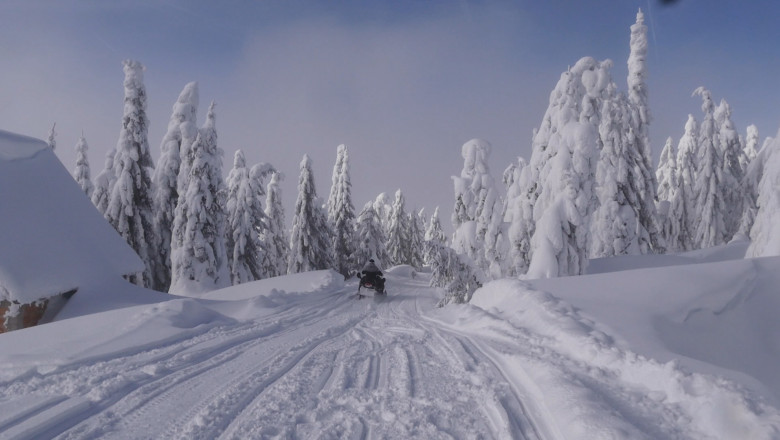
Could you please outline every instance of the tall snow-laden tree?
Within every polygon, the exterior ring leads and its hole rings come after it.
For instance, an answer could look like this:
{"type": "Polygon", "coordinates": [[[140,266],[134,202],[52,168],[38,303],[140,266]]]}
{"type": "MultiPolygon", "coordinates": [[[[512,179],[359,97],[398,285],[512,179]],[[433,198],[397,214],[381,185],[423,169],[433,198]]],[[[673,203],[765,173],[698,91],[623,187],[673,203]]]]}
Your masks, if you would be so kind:
{"type": "Polygon", "coordinates": [[[355,253],[356,269],[360,269],[369,259],[374,259],[377,265],[381,268],[389,266],[391,262],[385,246],[385,235],[379,217],[374,209],[372,202],[367,202],[359,214],[356,223],[356,241],[357,245],[355,253]]]}
{"type": "Polygon", "coordinates": [[[533,206],[533,218],[536,226],[531,239],[531,258],[527,276],[537,278],[582,274],[586,269],[589,241],[590,217],[598,202],[593,186],[595,170],[600,144],[598,127],[601,114],[601,103],[605,88],[611,81],[608,70],[611,66],[611,61],[600,62],[586,56],[564,73],[550,96],[550,102],[541,126],[534,136],[532,156],[527,167],[528,173],[523,191],[528,199],[526,205],[533,206]]]}
{"type": "Polygon", "coordinates": [[[723,169],[722,174],[723,195],[725,203],[723,215],[725,224],[726,241],[730,240],[739,228],[743,212],[744,198],[741,185],[744,173],[743,164],[745,162],[743,148],[739,135],[732,122],[730,105],[722,99],[715,111],[715,117],[718,127],[719,152],[722,156],[723,169]]]}
{"type": "Polygon", "coordinates": [[[174,216],[179,197],[178,180],[181,162],[181,153],[184,149],[188,152],[197,135],[197,112],[199,101],[198,82],[189,82],[183,89],[174,105],[167,129],[160,146],[161,155],[153,174],[154,202],[154,221],[157,237],[157,247],[162,263],[155,275],[155,283],[159,290],[167,291],[171,281],[171,241],[174,216]]]}
{"type": "Polygon", "coordinates": [[[757,156],[758,152],[759,135],[758,128],[752,124],[747,127],[743,153],[740,157],[742,161],[742,168],[746,173],[749,163],[757,156]]]}
{"type": "Polygon", "coordinates": [[[425,229],[423,225],[424,221],[422,217],[424,210],[420,210],[418,213],[413,210],[409,213],[408,225],[409,227],[409,257],[410,265],[418,269],[422,268],[424,264],[424,241],[425,229]]]}
{"type": "Polygon", "coordinates": [[[672,138],[668,137],[666,142],[662,150],[656,174],[658,185],[656,210],[658,214],[658,223],[668,251],[680,251],[672,240],[673,228],[671,216],[671,201],[677,193],[678,176],[676,158],[676,153],[672,138]]]}
{"type": "Polygon", "coordinates": [[[670,136],[666,141],[661,153],[658,167],[656,171],[656,177],[658,184],[657,198],[660,200],[670,201],[675,190],[677,179],[677,160],[675,148],[673,144],[673,140],[670,136]]]}
{"type": "Polygon", "coordinates": [[[91,198],[93,203],[100,213],[105,216],[108,206],[110,194],[110,189],[113,185],[115,178],[113,166],[114,157],[116,153],[116,149],[110,149],[106,154],[106,158],[104,168],[95,178],[95,184],[91,198]]]}
{"type": "Polygon", "coordinates": [[[375,199],[373,203],[373,207],[377,215],[383,230],[386,236],[388,230],[389,220],[390,215],[392,206],[392,202],[387,194],[383,192],[378,195],[375,199]]]}
{"type": "Polygon", "coordinates": [[[279,183],[282,178],[281,174],[275,171],[271,175],[271,179],[267,186],[266,201],[264,209],[265,217],[267,220],[267,227],[261,237],[268,255],[267,262],[264,272],[270,277],[274,277],[283,275],[287,273],[287,265],[289,254],[289,240],[286,234],[285,225],[285,218],[280,188],[279,183]]]}
{"type": "Polygon", "coordinates": [[[395,192],[395,199],[390,212],[386,241],[386,246],[388,254],[390,258],[390,263],[394,265],[411,264],[409,228],[408,223],[408,216],[405,210],[405,200],[400,189],[395,192]]]}
{"type": "Polygon", "coordinates": [[[531,173],[524,158],[518,158],[517,164],[513,170],[514,174],[511,185],[507,189],[506,201],[507,200],[505,217],[509,225],[507,233],[509,242],[508,266],[506,275],[512,277],[522,275],[527,272],[531,253],[530,247],[531,239],[535,226],[533,216],[532,198],[536,190],[527,180],[531,173]]]}
{"type": "Polygon", "coordinates": [[[675,192],[670,200],[669,210],[667,216],[671,223],[670,227],[672,232],[669,238],[669,244],[670,250],[679,251],[695,250],[694,237],[695,227],[694,216],[696,211],[695,192],[698,125],[693,115],[689,114],[683,134],[678,143],[676,160],[677,172],[675,192]]]}
{"type": "Polygon", "coordinates": [[[333,268],[334,264],[332,254],[332,234],[327,221],[327,215],[321,206],[317,195],[311,165],[311,159],[306,154],[301,162],[297,197],[290,239],[290,256],[288,266],[288,274],[333,268]]]}
{"type": "Polygon", "coordinates": [[[222,151],[218,146],[215,122],[214,102],[210,106],[204,126],[200,129],[191,149],[193,161],[190,168],[185,191],[180,191],[173,224],[171,250],[172,274],[170,293],[192,292],[204,292],[229,286],[230,278],[225,240],[226,223],[225,202],[225,184],[222,177],[222,151]]]}
{"type": "Polygon", "coordinates": [[[694,186],[695,202],[694,227],[694,244],[699,248],[707,248],[725,243],[728,239],[728,233],[724,219],[725,206],[726,200],[723,173],[723,156],[719,147],[719,135],[714,113],[715,109],[710,92],[701,86],[693,94],[701,96],[703,101],[702,106],[704,117],[700,127],[697,143],[696,164],[696,174],[694,186]]]}
{"type": "Polygon", "coordinates": [[[49,147],[53,150],[56,150],[56,136],[57,134],[55,130],[56,126],[56,122],[55,122],[50,130],[49,134],[47,138],[47,143],[49,147]]]}
{"type": "Polygon", "coordinates": [[[351,186],[348,151],[346,146],[342,144],[337,147],[337,158],[332,175],[332,184],[328,201],[328,219],[333,229],[333,245],[336,268],[345,278],[349,276],[357,263],[354,259],[355,245],[355,215],[351,195],[351,186]]]}
{"type": "Polygon", "coordinates": [[[88,145],[86,139],[82,133],[75,148],[77,156],[76,163],[73,173],[73,177],[85,193],[87,197],[91,198],[94,190],[94,186],[91,180],[91,173],[87,154],[88,150],[88,145]]]}
{"type": "Polygon", "coordinates": [[[425,230],[424,241],[425,239],[423,259],[425,264],[430,266],[435,255],[434,250],[439,246],[443,246],[447,244],[447,238],[443,231],[439,216],[439,209],[438,205],[435,209],[428,222],[425,230]]]}
{"type": "Polygon", "coordinates": [[[147,287],[154,287],[153,276],[159,263],[158,253],[155,245],[155,237],[150,174],[154,166],[148,146],[148,120],[146,114],[146,91],[143,81],[143,65],[136,61],[124,61],[124,111],[121,130],[113,162],[113,173],[117,178],[109,190],[110,194],[105,217],[134,250],[145,264],[143,273],[130,276],[129,281],[147,287]]]}
{"type": "Polygon", "coordinates": [[[760,185],[763,177],[765,164],[770,154],[772,141],[769,139],[759,151],[755,151],[755,146],[758,142],[758,132],[756,126],[752,125],[748,127],[748,132],[744,157],[746,161],[745,166],[745,172],[742,181],[742,186],[744,197],[744,206],[739,228],[738,233],[745,237],[750,236],[759,208],[758,202],[760,185]]]}
{"type": "Polygon", "coordinates": [[[625,99],[624,95],[616,93],[616,86],[611,82],[605,89],[599,131],[602,146],[596,173],[596,188],[599,204],[591,222],[592,239],[590,257],[602,257],[663,251],[663,239],[658,236],[655,203],[655,175],[651,170],[642,137],[638,136],[640,120],[634,117],[633,104],[625,99]]]}
{"type": "Polygon", "coordinates": [[[631,26],[630,53],[627,63],[628,67],[628,101],[627,108],[629,117],[625,124],[625,128],[628,139],[626,157],[631,167],[628,186],[633,194],[627,198],[630,205],[637,215],[639,226],[643,231],[638,234],[641,238],[647,233],[648,246],[640,242],[640,249],[642,253],[652,252],[661,253],[665,252],[665,245],[657,224],[657,214],[655,205],[657,184],[653,165],[649,134],[649,126],[652,120],[648,103],[648,92],[646,83],[647,73],[646,63],[648,46],[647,35],[647,27],[644,23],[644,13],[639,8],[635,24],[631,26]]]}
{"type": "Polygon", "coordinates": [[[263,267],[261,263],[266,253],[256,228],[257,222],[263,222],[265,215],[259,202],[259,195],[253,190],[243,151],[237,150],[234,156],[234,164],[228,176],[227,182],[227,200],[226,204],[227,224],[227,230],[226,241],[228,264],[232,284],[235,285],[264,278],[263,267]]]}
{"type": "MultiPolygon", "coordinates": [[[[754,223],[750,231],[751,243],[746,253],[746,257],[780,256],[780,130],[777,135],[773,141],[765,143],[752,163],[756,165],[763,163],[763,171],[758,186],[757,210],[754,223]]],[[[747,175],[753,177],[759,173],[755,170],[750,170],[747,175]]]]}
{"type": "Polygon", "coordinates": [[[453,176],[456,202],[453,214],[453,225],[455,229],[452,242],[453,249],[459,253],[466,253],[484,273],[489,273],[491,265],[497,258],[501,234],[500,226],[503,219],[503,210],[493,178],[490,173],[488,162],[492,147],[488,142],[478,139],[473,139],[463,145],[461,151],[464,162],[463,168],[459,177],[453,176]],[[491,231],[489,239],[490,248],[486,248],[486,236],[491,231]]]}

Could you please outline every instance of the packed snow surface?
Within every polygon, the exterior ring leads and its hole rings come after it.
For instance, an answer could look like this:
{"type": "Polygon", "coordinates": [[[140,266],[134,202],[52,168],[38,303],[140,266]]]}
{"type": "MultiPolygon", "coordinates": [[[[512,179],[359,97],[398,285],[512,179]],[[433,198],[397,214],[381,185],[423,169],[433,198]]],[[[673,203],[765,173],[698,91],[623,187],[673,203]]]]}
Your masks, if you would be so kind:
{"type": "Polygon", "coordinates": [[[388,297],[356,299],[357,284],[331,271],[312,272],[249,283],[192,297],[141,296],[135,306],[127,307],[127,298],[144,291],[116,283],[113,292],[89,293],[63,310],[68,319],[0,336],[0,439],[106,439],[153,438],[178,439],[320,438],[673,439],[770,439],[780,437],[780,413],[776,406],[778,390],[770,371],[778,366],[778,322],[769,315],[780,306],[774,297],[780,258],[758,260],[736,260],[667,267],[656,261],[646,268],[614,260],[619,271],[609,271],[605,261],[600,274],[540,281],[497,280],[476,291],[471,304],[435,308],[444,292],[428,287],[428,275],[403,266],[387,270],[388,297]],[[744,341],[743,359],[727,362],[744,341]],[[106,311],[92,314],[95,301],[102,302],[106,311]],[[737,333],[730,340],[723,335],[729,327],[737,333]]]}

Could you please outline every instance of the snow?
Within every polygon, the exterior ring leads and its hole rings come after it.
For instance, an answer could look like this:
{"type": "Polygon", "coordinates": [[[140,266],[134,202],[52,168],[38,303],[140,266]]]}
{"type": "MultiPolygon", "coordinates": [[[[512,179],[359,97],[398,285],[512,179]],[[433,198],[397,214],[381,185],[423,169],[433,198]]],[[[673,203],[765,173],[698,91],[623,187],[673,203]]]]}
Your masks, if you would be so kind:
{"type": "Polygon", "coordinates": [[[2,221],[0,232],[0,299],[29,303],[109,278],[139,271],[144,267],[137,256],[105,221],[45,142],[0,131],[0,204],[0,217],[2,221]]]}
{"type": "Polygon", "coordinates": [[[435,307],[444,292],[428,286],[429,274],[401,266],[386,270],[388,297],[356,300],[357,283],[331,270],[302,273],[258,281],[188,297],[176,297],[150,292],[117,279],[106,292],[75,295],[55,322],[0,335],[0,438],[453,438],[768,439],[780,436],[780,383],[773,373],[780,360],[780,325],[773,315],[780,305],[774,289],[780,282],[780,258],[742,259],[747,243],[738,242],[703,252],[667,256],[619,257],[594,261],[595,274],[540,280],[497,279],[476,291],[470,304],[435,307]]]}

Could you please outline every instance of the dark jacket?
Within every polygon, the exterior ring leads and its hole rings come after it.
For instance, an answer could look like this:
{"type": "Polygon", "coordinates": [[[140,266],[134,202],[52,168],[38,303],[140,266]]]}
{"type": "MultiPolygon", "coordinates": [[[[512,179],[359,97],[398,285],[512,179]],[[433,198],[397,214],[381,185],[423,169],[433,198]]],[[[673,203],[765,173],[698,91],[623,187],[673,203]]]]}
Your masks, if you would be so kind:
{"type": "Polygon", "coordinates": [[[365,264],[361,272],[366,275],[370,274],[374,276],[381,276],[382,274],[381,270],[377,267],[375,263],[369,261],[369,262],[365,264]]]}

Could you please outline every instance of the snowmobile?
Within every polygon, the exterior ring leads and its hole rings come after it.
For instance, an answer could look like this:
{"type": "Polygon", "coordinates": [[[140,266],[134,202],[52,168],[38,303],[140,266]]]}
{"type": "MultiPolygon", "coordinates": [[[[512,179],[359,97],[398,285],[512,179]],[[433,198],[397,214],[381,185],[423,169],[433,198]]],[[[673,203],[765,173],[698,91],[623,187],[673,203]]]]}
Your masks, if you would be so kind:
{"type": "Polygon", "coordinates": [[[381,276],[375,276],[363,275],[360,279],[358,286],[358,299],[362,299],[366,295],[360,293],[362,289],[366,289],[373,290],[375,295],[386,295],[387,293],[385,289],[385,279],[381,276]]]}

